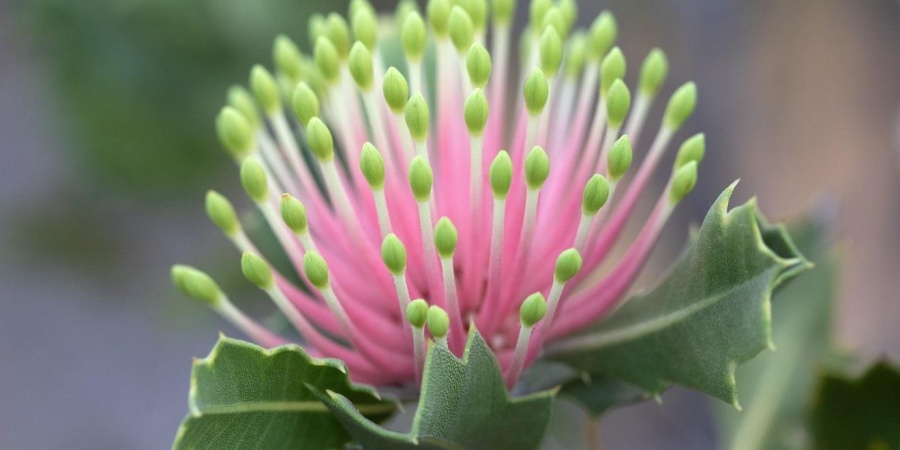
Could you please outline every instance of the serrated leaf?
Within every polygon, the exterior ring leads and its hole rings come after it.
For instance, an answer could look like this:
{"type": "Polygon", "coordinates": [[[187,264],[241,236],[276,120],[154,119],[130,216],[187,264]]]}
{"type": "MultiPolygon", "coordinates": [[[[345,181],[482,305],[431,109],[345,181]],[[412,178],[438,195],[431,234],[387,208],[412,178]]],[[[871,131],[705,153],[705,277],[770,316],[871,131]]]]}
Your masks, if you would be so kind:
{"type": "Polygon", "coordinates": [[[547,429],[555,391],[546,391],[523,397],[510,398],[499,367],[493,354],[478,332],[472,327],[462,361],[444,348],[433,345],[430,349],[423,377],[422,392],[410,433],[401,433],[385,430],[359,414],[345,396],[338,392],[322,390],[318,393],[358,443],[367,450],[390,449],[526,449],[538,447],[547,429]]]}
{"type": "Polygon", "coordinates": [[[869,369],[861,378],[853,380],[833,375],[827,375],[822,379],[812,416],[814,440],[814,448],[818,450],[837,450],[860,449],[876,450],[900,448],[900,370],[885,361],[881,361],[869,369]]]}
{"type": "Polygon", "coordinates": [[[378,421],[386,419],[397,407],[394,403],[381,400],[372,388],[350,383],[344,363],[337,360],[311,358],[298,345],[290,344],[268,350],[249,343],[221,336],[208,357],[195,361],[192,371],[189,405],[190,412],[179,429],[173,449],[209,449],[224,450],[310,448],[338,448],[350,438],[325,405],[320,402],[307,386],[341,393],[366,417],[378,421]]]}
{"type": "Polygon", "coordinates": [[[716,416],[721,427],[723,448],[734,450],[788,450],[809,448],[810,437],[807,428],[807,405],[814,389],[818,369],[835,355],[831,332],[831,321],[837,277],[836,259],[828,249],[823,225],[810,222],[790,229],[798,248],[817,265],[813,270],[777,293],[773,307],[773,336],[778,350],[760,355],[738,369],[736,378],[741,385],[741,400],[744,410],[739,412],[720,404],[716,416]]]}
{"type": "Polygon", "coordinates": [[[631,299],[596,326],[554,344],[548,350],[550,357],[594,376],[612,377],[637,386],[652,394],[660,393],[671,383],[677,383],[709,394],[737,406],[734,371],[737,366],[771,345],[770,297],[776,286],[811,266],[794,247],[783,228],[769,226],[757,210],[754,200],[728,211],[728,201],[733,190],[733,184],[721,194],[707,215],[694,241],[661,284],[649,294],[631,299]]]}

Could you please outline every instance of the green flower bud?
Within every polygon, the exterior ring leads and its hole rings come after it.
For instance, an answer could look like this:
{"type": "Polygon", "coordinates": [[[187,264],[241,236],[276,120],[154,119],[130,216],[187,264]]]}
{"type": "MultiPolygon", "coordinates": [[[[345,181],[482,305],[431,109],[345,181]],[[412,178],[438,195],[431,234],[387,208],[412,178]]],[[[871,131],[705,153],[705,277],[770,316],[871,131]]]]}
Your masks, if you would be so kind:
{"type": "Polygon", "coordinates": [[[404,53],[409,60],[413,62],[418,62],[422,60],[425,51],[426,45],[427,32],[425,23],[420,14],[415,11],[411,11],[402,24],[401,33],[401,39],[404,53]]]}
{"type": "Polygon", "coordinates": [[[248,122],[245,118],[238,110],[231,106],[227,106],[222,109],[216,120],[217,133],[220,140],[229,151],[235,159],[241,160],[253,152],[255,145],[255,141],[252,131],[248,122]]]}
{"type": "Polygon", "coordinates": [[[286,193],[282,195],[280,206],[281,215],[284,222],[295,234],[302,235],[308,233],[308,221],[305,207],[301,201],[289,194],[286,193]]]}
{"type": "Polygon", "coordinates": [[[303,258],[303,268],[309,282],[318,289],[325,289],[329,287],[330,283],[328,266],[323,257],[314,251],[310,250],[306,252],[303,258]]]}
{"type": "Polygon", "coordinates": [[[310,120],[319,115],[319,101],[317,96],[310,86],[306,82],[302,82],[297,85],[292,98],[292,104],[296,115],[300,123],[303,127],[307,127],[310,120]]]}
{"type": "Polygon", "coordinates": [[[425,325],[428,312],[428,304],[422,299],[416,299],[407,304],[406,315],[407,320],[415,329],[420,329],[425,325]]]}
{"type": "Polygon", "coordinates": [[[626,61],[624,55],[618,47],[614,47],[603,59],[601,63],[601,93],[604,97],[616,79],[624,79],[626,71],[626,61]]]}
{"type": "Polygon", "coordinates": [[[252,68],[250,79],[250,86],[263,110],[269,115],[277,114],[281,107],[281,101],[279,88],[275,79],[269,71],[260,65],[257,65],[252,68]]]}
{"type": "Polygon", "coordinates": [[[217,192],[210,190],[206,193],[205,203],[205,207],[207,215],[214,224],[227,236],[232,236],[240,230],[241,228],[237,215],[232,205],[228,199],[217,192]]]}
{"type": "Polygon", "coordinates": [[[582,258],[578,251],[572,248],[564,251],[560,254],[557,260],[554,273],[554,278],[557,283],[566,283],[580,271],[582,264],[582,258]]]}
{"type": "Polygon", "coordinates": [[[324,15],[317,13],[310,15],[308,22],[309,42],[316,42],[321,37],[327,38],[328,25],[324,15]]]}
{"type": "Polygon", "coordinates": [[[540,30],[540,26],[542,25],[546,14],[553,6],[553,0],[532,0],[530,6],[529,12],[531,29],[536,32],[540,30]]]}
{"type": "Polygon", "coordinates": [[[579,33],[572,36],[565,61],[565,74],[570,77],[574,78],[578,76],[586,64],[587,56],[588,39],[586,35],[579,33]]]}
{"type": "Polygon", "coordinates": [[[413,13],[417,13],[421,16],[421,12],[418,5],[417,1],[413,0],[401,0],[397,5],[395,11],[395,23],[402,25],[404,24],[409,14],[413,13]]]}
{"type": "Polygon", "coordinates": [[[363,145],[360,157],[360,169],[370,186],[374,190],[381,190],[384,188],[385,176],[385,170],[383,158],[380,153],[373,144],[367,142],[363,145]]]}
{"type": "Polygon", "coordinates": [[[664,125],[672,131],[679,129],[683,124],[692,114],[696,106],[697,96],[696,85],[692,82],[687,82],[675,91],[670,99],[665,111],[664,120],[664,125]]]}
{"type": "Polygon", "coordinates": [[[441,338],[445,337],[449,329],[449,316],[444,310],[437,306],[433,305],[428,309],[426,322],[431,335],[436,338],[441,338]]]}
{"type": "Polygon", "coordinates": [[[302,78],[302,55],[299,49],[291,39],[284,35],[278,35],[274,41],[273,52],[273,58],[279,71],[295,82],[299,82],[302,78]]]}
{"type": "Polygon", "coordinates": [[[240,85],[233,85],[228,92],[228,104],[236,109],[244,118],[247,122],[251,130],[258,130],[262,123],[259,116],[256,103],[251,93],[240,85]]]}
{"type": "Polygon", "coordinates": [[[430,199],[433,180],[433,173],[431,168],[427,161],[421,155],[417,155],[413,159],[410,165],[408,176],[411,189],[417,201],[421,202],[425,202],[430,199]]]}
{"type": "Polygon", "coordinates": [[[357,41],[352,48],[349,57],[349,69],[357,85],[361,91],[366,92],[370,91],[372,87],[374,77],[373,60],[372,54],[362,42],[357,41]]]}
{"type": "Polygon", "coordinates": [[[315,63],[319,71],[328,83],[333,84],[338,83],[340,76],[340,57],[337,49],[333,43],[325,37],[319,37],[315,44],[313,55],[315,63]]]}
{"type": "Polygon", "coordinates": [[[539,291],[527,297],[520,307],[520,319],[523,326],[527,328],[531,328],[541,320],[545,316],[547,309],[547,305],[543,295],[539,291]]]}
{"type": "Polygon", "coordinates": [[[492,17],[496,23],[506,25],[510,23],[516,8],[517,0],[492,0],[492,17]]]}
{"type": "Polygon", "coordinates": [[[449,18],[453,4],[451,0],[429,0],[427,7],[427,14],[429,22],[435,35],[439,38],[447,37],[449,18]]]}
{"type": "Polygon", "coordinates": [[[475,32],[482,32],[485,30],[486,26],[488,10],[487,0],[468,0],[459,2],[465,9],[472,21],[475,32]]]}
{"type": "Polygon", "coordinates": [[[327,27],[326,36],[334,45],[341,60],[346,59],[349,53],[351,45],[351,41],[349,25],[342,15],[337,13],[330,13],[327,18],[327,27]]]}
{"type": "Polygon", "coordinates": [[[623,135],[614,143],[608,155],[607,163],[609,176],[613,181],[617,181],[621,179],[630,167],[632,160],[632,149],[628,135],[623,135]]]}
{"type": "Polygon", "coordinates": [[[315,93],[327,93],[329,85],[329,83],[319,69],[313,57],[304,57],[303,61],[304,69],[304,80],[315,93]]]}
{"type": "Polygon", "coordinates": [[[525,164],[525,174],[527,186],[531,189],[540,189],[543,184],[549,175],[550,167],[550,161],[548,156],[544,149],[539,146],[535,146],[526,157],[525,164]]]}
{"type": "Polygon", "coordinates": [[[670,197],[673,203],[677,203],[691,192],[695,187],[697,179],[697,161],[690,161],[677,169],[672,179],[670,190],[670,197]]]}
{"type": "Polygon", "coordinates": [[[595,216],[606,203],[609,197],[609,185],[606,178],[599,174],[594,174],[589,180],[585,186],[583,194],[583,213],[590,216],[595,216]]]}
{"type": "Polygon", "coordinates": [[[564,20],[559,10],[559,8],[554,6],[547,10],[543,17],[540,27],[542,33],[545,32],[547,28],[552,28],[561,36],[565,28],[564,24],[564,20]]]}
{"type": "Polygon", "coordinates": [[[254,157],[249,157],[244,160],[240,170],[240,176],[242,184],[246,192],[255,202],[260,203],[268,200],[268,193],[267,174],[261,163],[254,157]]]}
{"type": "Polygon", "coordinates": [[[476,43],[470,49],[467,56],[467,70],[473,86],[482,88],[486,86],[492,70],[492,63],[490,55],[486,48],[481,43],[476,43]]]}
{"type": "Polygon", "coordinates": [[[553,27],[546,27],[539,42],[539,47],[541,64],[541,68],[547,78],[553,78],[557,73],[562,62],[563,56],[563,42],[558,31],[553,27]]]}
{"type": "Polygon", "coordinates": [[[513,169],[512,162],[508,154],[505,150],[501,150],[497,155],[491,164],[489,171],[490,182],[494,197],[497,199],[506,199],[510,188],[513,175],[513,169]]]}
{"type": "Polygon", "coordinates": [[[184,294],[194,299],[202,301],[212,306],[216,306],[222,300],[222,293],[219,287],[212,278],[205,273],[189,266],[183,265],[174,265],[171,269],[171,277],[174,285],[184,294]]]}
{"type": "Polygon", "coordinates": [[[399,114],[403,112],[409,98],[409,88],[406,78],[394,67],[390,67],[385,74],[383,81],[383,92],[386,102],[395,114],[399,114]]]}
{"type": "Polygon", "coordinates": [[[373,5],[369,1],[365,0],[351,0],[348,6],[348,17],[353,17],[361,11],[367,12],[373,15],[375,14],[375,10],[373,5]]]}
{"type": "Polygon", "coordinates": [[[307,134],[307,143],[314,154],[321,162],[330,162],[334,157],[333,137],[328,127],[318,117],[314,117],[309,120],[306,128],[307,134]]]}
{"type": "Polygon", "coordinates": [[[448,28],[451,40],[459,53],[462,54],[468,51],[472,44],[474,39],[474,26],[472,20],[466,11],[462,8],[458,6],[454,6],[451,11],[448,21],[448,28]]]}
{"type": "MultiPolygon", "coordinates": [[[[351,25],[354,37],[366,46],[369,51],[374,51],[377,44],[377,19],[373,10],[369,7],[357,7],[350,16],[351,20],[351,25]]],[[[351,7],[355,4],[359,4],[354,2],[351,7]]]]}
{"type": "Polygon", "coordinates": [[[592,24],[590,31],[590,36],[591,42],[589,48],[589,55],[592,59],[597,60],[605,56],[616,40],[617,36],[617,25],[615,17],[608,11],[602,11],[592,24]]]}
{"type": "Polygon", "coordinates": [[[528,111],[531,116],[537,116],[541,114],[548,100],[549,94],[549,85],[546,77],[540,69],[535,68],[525,82],[523,90],[528,111]]]}
{"type": "Polygon", "coordinates": [[[399,276],[403,274],[406,269],[407,261],[407,253],[404,245],[396,235],[392,233],[387,235],[383,241],[381,253],[383,262],[392,274],[399,276]]]}
{"type": "Polygon", "coordinates": [[[658,48],[654,48],[649,53],[642,64],[639,81],[639,88],[641,93],[648,96],[655,96],[666,79],[668,71],[668,63],[667,58],[664,52],[658,48]]]}
{"type": "Polygon", "coordinates": [[[705,134],[701,133],[698,133],[683,142],[677,154],[674,166],[675,170],[679,169],[689,162],[693,161],[698,164],[703,160],[705,153],[705,134]]]}
{"type": "Polygon", "coordinates": [[[412,137],[418,142],[423,142],[427,139],[430,123],[430,110],[424,98],[421,93],[415,92],[407,103],[405,110],[405,121],[412,137]]]}
{"type": "Polygon", "coordinates": [[[629,89],[621,79],[617,79],[612,84],[607,94],[607,114],[609,126],[618,129],[622,126],[628,113],[631,103],[631,97],[629,89]]]}
{"type": "Polygon", "coordinates": [[[481,88],[476,88],[469,96],[465,104],[464,112],[466,125],[470,135],[476,137],[481,136],[485,128],[489,111],[486,96],[481,88]]]}
{"type": "Polygon", "coordinates": [[[273,277],[268,263],[259,256],[248,251],[244,251],[242,256],[241,263],[242,272],[249,281],[264,290],[272,287],[274,283],[273,277]]]}
{"type": "Polygon", "coordinates": [[[567,35],[574,25],[577,18],[578,9],[576,0],[560,0],[558,6],[563,22],[564,29],[560,32],[563,36],[567,35]]]}
{"type": "Polygon", "coordinates": [[[440,257],[443,258],[451,258],[455,251],[458,239],[458,233],[456,228],[450,220],[446,217],[442,217],[435,226],[434,231],[434,243],[440,257]]]}

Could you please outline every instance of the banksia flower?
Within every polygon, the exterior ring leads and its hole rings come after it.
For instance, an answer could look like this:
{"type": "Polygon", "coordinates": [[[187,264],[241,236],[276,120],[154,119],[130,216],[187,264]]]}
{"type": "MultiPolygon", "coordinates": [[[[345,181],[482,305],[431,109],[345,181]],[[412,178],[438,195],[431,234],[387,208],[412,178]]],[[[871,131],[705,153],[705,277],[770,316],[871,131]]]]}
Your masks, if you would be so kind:
{"type": "MultiPolygon", "coordinates": [[[[702,133],[684,141],[669,172],[658,167],[665,150],[696,107],[695,84],[683,83],[667,101],[661,125],[649,130],[646,122],[668,75],[664,52],[653,48],[642,62],[636,87],[625,84],[626,58],[615,44],[618,25],[610,12],[601,13],[588,29],[576,29],[575,2],[531,1],[529,25],[520,38],[522,66],[516,70],[511,64],[515,47],[511,29],[516,1],[431,0],[423,12],[412,2],[401,2],[394,17],[379,19],[369,2],[354,0],[347,15],[312,16],[309,29],[313,48],[306,54],[284,35],[274,41],[274,68],[253,67],[247,88],[234,86],[215,124],[220,140],[239,167],[240,181],[290,261],[290,273],[277,271],[269,261],[281,256],[262,253],[245,233],[229,200],[214,191],[207,194],[206,209],[210,218],[243,254],[240,264],[247,279],[264,291],[294,326],[312,355],[343,359],[353,380],[382,385],[414,384],[420,377],[427,344],[432,341],[461,356],[468,331],[474,326],[487,339],[511,387],[547,344],[596,322],[618,305],[639,275],[674,207],[694,188],[705,145],[702,133]],[[404,58],[395,68],[387,66],[385,33],[399,36],[404,58]],[[632,217],[641,196],[656,196],[656,205],[648,217],[632,217]],[[653,176],[669,177],[662,193],[647,190],[653,176]],[[635,239],[624,242],[623,232],[628,224],[640,227],[635,239]],[[606,264],[616,244],[626,249],[614,264],[606,264]],[[433,60],[435,82],[426,77],[433,60]]],[[[194,268],[178,265],[171,271],[175,284],[188,295],[203,300],[262,346],[274,346],[286,341],[234,308],[212,279],[194,268]]]]}

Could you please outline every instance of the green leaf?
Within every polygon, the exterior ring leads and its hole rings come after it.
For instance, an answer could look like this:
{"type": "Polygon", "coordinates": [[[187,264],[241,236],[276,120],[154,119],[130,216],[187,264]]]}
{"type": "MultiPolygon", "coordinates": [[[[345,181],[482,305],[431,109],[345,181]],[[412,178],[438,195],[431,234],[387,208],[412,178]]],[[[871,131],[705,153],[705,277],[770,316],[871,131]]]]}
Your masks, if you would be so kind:
{"type": "Polygon", "coordinates": [[[832,375],[825,376],[821,382],[812,417],[812,424],[814,436],[814,448],[820,450],[839,450],[854,449],[883,450],[900,448],[900,370],[887,362],[883,361],[876,364],[859,379],[854,380],[832,375]]]}
{"type": "Polygon", "coordinates": [[[811,266],[796,249],[783,228],[768,225],[757,209],[754,200],[728,211],[728,201],[733,190],[733,185],[722,193],[710,210],[698,232],[695,241],[676,264],[667,278],[649,294],[631,299],[596,326],[554,344],[547,350],[550,358],[566,363],[594,378],[611,377],[634,385],[652,394],[658,394],[673,382],[710,394],[738,406],[734,372],[738,364],[748,360],[767,347],[771,348],[770,296],[776,286],[811,266]]]}
{"type": "Polygon", "coordinates": [[[773,307],[773,337],[777,346],[777,351],[761,355],[738,369],[737,378],[741,385],[741,401],[745,411],[739,412],[721,405],[716,415],[721,426],[723,446],[735,450],[782,450],[808,448],[809,436],[807,429],[807,405],[815,387],[817,370],[836,356],[832,339],[831,320],[836,288],[837,263],[825,240],[825,224],[809,222],[791,229],[797,245],[816,265],[815,269],[777,293],[773,307]]]}
{"type": "Polygon", "coordinates": [[[173,449],[242,449],[338,448],[350,438],[328,409],[311,392],[309,387],[337,392],[349,399],[364,416],[377,421],[386,419],[397,408],[394,403],[381,400],[373,389],[350,383],[344,364],[338,360],[310,358],[299,346],[291,344],[268,350],[249,343],[222,336],[207,358],[196,360],[193,367],[189,401],[190,412],[179,429],[173,449]]]}
{"type": "Polygon", "coordinates": [[[368,450],[389,449],[520,449],[537,448],[547,430],[555,391],[546,391],[523,397],[510,398],[494,355],[478,332],[472,328],[463,357],[461,361],[445,348],[432,344],[424,371],[420,402],[409,433],[399,433],[383,429],[361,415],[342,393],[324,389],[318,390],[320,396],[358,443],[368,450]]]}

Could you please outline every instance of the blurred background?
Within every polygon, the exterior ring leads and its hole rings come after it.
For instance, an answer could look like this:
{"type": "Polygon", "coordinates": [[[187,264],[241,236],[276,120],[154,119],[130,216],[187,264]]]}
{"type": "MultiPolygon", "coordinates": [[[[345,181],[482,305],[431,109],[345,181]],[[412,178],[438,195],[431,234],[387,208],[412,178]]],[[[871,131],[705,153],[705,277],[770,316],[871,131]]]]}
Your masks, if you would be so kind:
{"type": "MultiPolygon", "coordinates": [[[[271,66],[271,42],[278,33],[288,34],[308,50],[306,24],[310,12],[346,11],[346,1],[142,0],[13,0],[0,4],[0,152],[7,163],[0,167],[0,449],[167,449],[185,412],[191,357],[207,355],[220,330],[238,336],[206,308],[179,296],[169,284],[169,265],[181,261],[208,269],[234,298],[259,299],[239,275],[238,256],[203,215],[202,194],[211,187],[243,200],[235,170],[216,141],[212,123],[230,83],[245,83],[251,65],[258,62],[271,66]]],[[[735,202],[755,195],[771,220],[793,220],[824,204],[838,213],[834,231],[842,259],[835,330],[840,346],[857,351],[864,362],[887,354],[900,361],[900,86],[900,4],[892,0],[704,0],[672,2],[658,0],[580,1],[580,25],[587,25],[601,9],[612,9],[620,23],[620,44],[631,62],[630,82],[648,49],[659,45],[670,55],[671,71],[666,96],[679,83],[693,78],[701,89],[698,112],[684,128],[707,133],[708,150],[697,192],[666,235],[654,261],[658,273],[682,246],[690,223],[699,221],[716,195],[734,179],[741,178],[735,202]]],[[[661,406],[651,402],[615,410],[602,425],[605,448],[717,448],[713,411],[700,395],[672,388],[661,406]]],[[[382,11],[393,11],[395,1],[373,1],[382,11]]]]}

